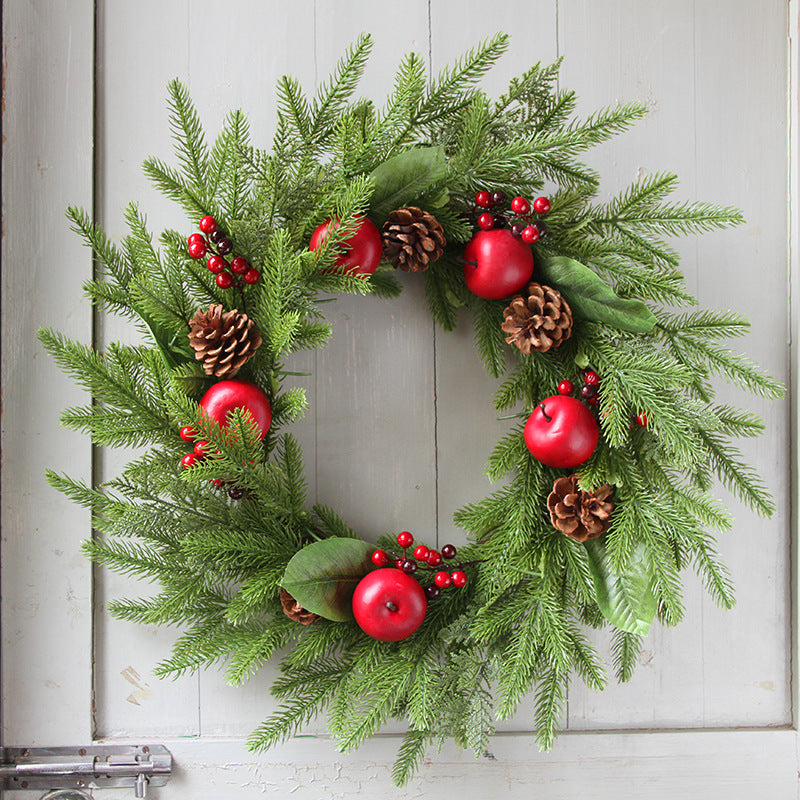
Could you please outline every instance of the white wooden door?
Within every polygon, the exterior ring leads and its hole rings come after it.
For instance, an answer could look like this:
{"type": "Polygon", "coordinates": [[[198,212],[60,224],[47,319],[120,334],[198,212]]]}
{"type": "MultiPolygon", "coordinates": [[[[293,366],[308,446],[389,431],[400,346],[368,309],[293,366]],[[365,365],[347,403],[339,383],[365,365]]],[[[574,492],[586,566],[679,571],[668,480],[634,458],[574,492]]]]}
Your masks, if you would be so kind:
{"type": "MultiPolygon", "coordinates": [[[[86,400],[51,364],[33,339],[37,327],[48,324],[86,343],[132,337],[115,319],[95,318],[79,289],[92,264],[62,216],[68,202],[90,208],[114,237],[123,234],[122,209],[137,199],[154,229],[187,227],[179,213],[145,183],[139,165],[147,154],[171,158],[164,89],[174,75],[184,80],[211,134],[231,107],[248,113],[255,143],[267,145],[274,120],[273,88],[280,74],[291,71],[311,91],[361,29],[373,34],[376,47],[361,92],[377,99],[389,92],[394,69],[405,51],[416,48],[435,71],[497,29],[513,34],[511,50],[485,84],[493,93],[531,64],[565,55],[561,84],[578,90],[583,114],[617,101],[644,100],[652,112],[634,131],[590,154],[609,194],[642,174],[668,169],[680,173],[682,197],[740,206],[748,222],[737,230],[679,242],[688,285],[704,306],[735,308],[755,321],[743,349],[788,384],[796,354],[790,348],[791,257],[797,286],[797,246],[790,254],[789,176],[789,137],[797,138],[797,84],[787,111],[791,53],[796,53],[797,7],[775,0],[510,0],[502,3],[413,0],[390,4],[366,0],[229,0],[225,5],[204,0],[7,0],[3,5],[3,250],[2,736],[4,745],[84,744],[96,740],[167,744],[177,760],[171,783],[152,794],[167,800],[246,800],[280,793],[299,798],[486,796],[553,798],[797,798],[798,774],[793,632],[791,444],[794,426],[790,403],[768,403],[721,389],[721,398],[744,404],[767,419],[767,435],[745,447],[775,493],[779,513],[765,523],[720,493],[735,511],[736,528],[721,544],[737,583],[739,604],[734,612],[719,612],[688,577],[686,622],[676,629],[653,629],[633,682],[598,695],[573,685],[562,735],[551,753],[538,754],[524,707],[480,760],[446,746],[403,791],[390,788],[390,767],[398,740],[390,731],[349,756],[338,755],[320,727],[261,757],[246,753],[242,739],[271,709],[269,668],[243,688],[230,688],[215,671],[161,683],[150,674],[177,634],[115,622],[103,612],[106,600],[123,595],[147,595],[151,589],[92,568],[79,553],[79,542],[90,535],[88,516],[45,485],[46,466],[88,479],[111,475],[126,454],[92,451],[85,440],[58,428],[59,411],[86,400]]],[[[457,507],[488,492],[482,464],[503,425],[490,412],[494,383],[480,371],[466,325],[453,335],[433,330],[418,281],[404,275],[400,300],[341,299],[331,310],[336,333],[329,349],[306,361],[312,412],[300,428],[314,496],[337,507],[364,536],[405,527],[442,542],[459,538],[449,518],[457,507]]],[[[122,790],[96,793],[102,797],[133,797],[122,790]]]]}

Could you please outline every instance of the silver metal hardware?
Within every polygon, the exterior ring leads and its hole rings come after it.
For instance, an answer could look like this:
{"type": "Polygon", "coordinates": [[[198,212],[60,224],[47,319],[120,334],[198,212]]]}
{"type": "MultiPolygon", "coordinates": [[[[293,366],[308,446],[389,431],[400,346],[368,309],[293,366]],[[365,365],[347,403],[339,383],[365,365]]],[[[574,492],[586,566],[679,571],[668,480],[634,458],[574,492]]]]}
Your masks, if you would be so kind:
{"type": "Polygon", "coordinates": [[[91,796],[79,790],[55,790],[44,795],[39,800],[92,800],[91,796]]]}
{"type": "Polygon", "coordinates": [[[138,746],[122,745],[95,745],[78,748],[62,747],[2,748],[2,763],[0,767],[0,790],[35,789],[70,789],[85,790],[122,787],[134,788],[136,798],[145,798],[148,786],[163,786],[171,776],[172,756],[163,745],[138,746]]]}

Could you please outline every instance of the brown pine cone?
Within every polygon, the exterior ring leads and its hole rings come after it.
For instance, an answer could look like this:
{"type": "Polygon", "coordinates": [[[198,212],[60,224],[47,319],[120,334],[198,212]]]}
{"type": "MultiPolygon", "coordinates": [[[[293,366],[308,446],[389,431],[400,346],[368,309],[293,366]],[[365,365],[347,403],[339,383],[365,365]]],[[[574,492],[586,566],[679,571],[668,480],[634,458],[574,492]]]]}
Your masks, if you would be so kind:
{"type": "Polygon", "coordinates": [[[578,487],[577,475],[557,479],[547,501],[553,526],[566,535],[580,542],[599,537],[608,529],[614,505],[611,499],[612,488],[607,484],[600,487],[595,492],[587,492],[578,487]]]}
{"type": "Polygon", "coordinates": [[[303,608],[285,589],[280,588],[280,600],[284,614],[291,619],[303,625],[309,625],[316,621],[320,616],[303,608]]]}
{"type": "Polygon", "coordinates": [[[383,227],[382,234],[385,258],[397,268],[407,272],[426,270],[429,264],[437,260],[442,254],[446,241],[442,226],[433,215],[414,206],[409,206],[391,212],[383,227]]]}
{"type": "Polygon", "coordinates": [[[508,335],[505,342],[516,345],[527,356],[533,349],[543,352],[560,345],[570,337],[572,330],[572,312],[567,302],[557,290],[532,282],[527,288],[527,297],[521,294],[514,297],[504,312],[504,321],[501,328],[508,335]]]}
{"type": "Polygon", "coordinates": [[[207,311],[197,310],[190,322],[189,340],[196,353],[195,358],[201,362],[206,374],[221,378],[232,378],[255,353],[262,342],[261,335],[246,314],[241,314],[235,309],[224,313],[222,304],[211,304],[207,311]]]}

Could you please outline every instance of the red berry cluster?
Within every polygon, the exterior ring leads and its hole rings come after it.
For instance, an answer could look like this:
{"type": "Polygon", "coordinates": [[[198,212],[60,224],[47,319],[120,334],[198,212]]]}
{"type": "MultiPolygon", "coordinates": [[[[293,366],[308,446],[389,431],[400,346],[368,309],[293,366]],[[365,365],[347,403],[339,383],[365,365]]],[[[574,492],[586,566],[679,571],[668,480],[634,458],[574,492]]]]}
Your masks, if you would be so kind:
{"type": "Polygon", "coordinates": [[[210,444],[207,440],[197,440],[198,433],[193,427],[189,426],[180,427],[179,436],[183,441],[194,445],[193,451],[185,455],[180,463],[183,468],[190,468],[194,466],[207,455],[210,444]]]}
{"type": "MultiPolygon", "coordinates": [[[[581,388],[579,393],[582,399],[591,405],[596,405],[600,384],[600,378],[598,374],[591,370],[583,370],[583,376],[584,384],[581,388]]],[[[561,381],[558,385],[558,394],[566,396],[572,395],[575,388],[573,382],[569,379],[561,381]]]]}
{"type": "Polygon", "coordinates": [[[411,532],[404,531],[397,535],[397,543],[403,550],[402,556],[379,549],[372,553],[372,563],[378,567],[387,567],[393,563],[395,567],[408,574],[424,571],[432,574],[432,581],[424,586],[426,597],[431,600],[438,598],[442,590],[451,586],[461,588],[466,585],[468,578],[464,568],[478,562],[463,563],[456,558],[456,548],[451,544],[446,544],[438,551],[421,544],[415,546],[412,557],[405,552],[415,543],[411,532]],[[443,565],[443,560],[454,561],[457,568],[452,570],[452,565],[443,565]]]}
{"type": "Polygon", "coordinates": [[[208,269],[216,275],[216,283],[222,289],[227,289],[234,285],[241,286],[242,282],[249,284],[256,284],[260,278],[260,273],[243,258],[238,256],[232,257],[229,263],[225,257],[233,251],[233,243],[224,231],[218,228],[216,220],[211,215],[206,215],[200,220],[199,227],[202,233],[195,233],[189,236],[187,246],[189,254],[192,258],[201,259],[210,251],[216,250],[215,254],[210,255],[206,263],[208,269]]]}
{"type": "Polygon", "coordinates": [[[548,198],[543,196],[535,199],[532,204],[526,198],[519,196],[512,200],[509,208],[507,208],[508,198],[502,190],[491,192],[483,190],[476,193],[475,200],[478,226],[483,230],[510,227],[511,234],[529,244],[536,243],[546,232],[546,225],[538,218],[547,214],[551,209],[551,204],[548,198]]]}
{"type": "MultiPolygon", "coordinates": [[[[210,450],[210,443],[206,440],[197,440],[198,433],[192,426],[185,426],[179,429],[179,435],[182,440],[188,443],[194,443],[193,451],[185,455],[181,461],[181,466],[188,469],[194,467],[197,463],[208,455],[210,450]]],[[[239,500],[246,494],[246,490],[236,486],[232,486],[227,491],[229,496],[235,500],[239,500]]],[[[210,480],[211,484],[216,487],[224,487],[230,484],[218,478],[210,480]]]]}

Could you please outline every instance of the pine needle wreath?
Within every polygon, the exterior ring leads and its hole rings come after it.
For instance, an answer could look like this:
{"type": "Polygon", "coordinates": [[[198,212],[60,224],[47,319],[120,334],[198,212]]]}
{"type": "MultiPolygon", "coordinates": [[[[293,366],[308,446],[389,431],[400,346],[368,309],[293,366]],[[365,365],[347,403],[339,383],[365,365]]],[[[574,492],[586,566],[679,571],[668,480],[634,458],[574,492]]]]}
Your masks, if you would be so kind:
{"type": "MultiPolygon", "coordinates": [[[[140,324],[149,341],[141,346],[110,344],[103,354],[46,329],[39,339],[65,371],[92,393],[95,404],[63,412],[63,423],[103,446],[148,448],[116,478],[97,488],[50,472],[51,484],[92,511],[99,535],[84,547],[97,563],[160,584],[160,593],[145,600],[118,600],[109,607],[117,618],[148,624],[181,624],[184,632],[157,673],[170,677],[223,661],[231,684],[242,683],[280,650],[282,675],[272,687],[282,706],[251,734],[248,745],[257,752],[290,737],[321,712],[341,749],[354,749],[391,717],[408,720],[393,776],[402,785],[420,765],[428,746],[451,736],[460,746],[483,753],[495,718],[508,719],[524,696],[534,692],[537,738],[543,749],[552,746],[573,672],[598,691],[608,679],[585,628],[610,626],[616,677],[627,681],[652,620],[673,626],[683,617],[681,571],[694,566],[715,601],[727,609],[735,599],[711,531],[725,531],[732,520],[708,492],[715,477],[758,513],[769,517],[774,507],[760,476],[743,461],[732,440],[761,433],[763,422],[748,412],[714,403],[714,376],[766,397],[781,397],[782,386],[719,344],[748,330],[748,322],[734,313],[694,310],[668,239],[738,224],[740,212],[703,203],[670,202],[677,176],[663,172],[642,179],[607,204],[596,201],[599,177],[578,160],[584,151],[628,128],[645,113],[638,103],[601,110],[584,121],[573,118],[577,97],[555,85],[559,63],[529,68],[495,101],[478,88],[478,81],[507,48],[507,36],[497,34],[429,82],[419,55],[404,58],[384,108],[352,98],[372,45],[366,34],[354,44],[312,100],[287,76],[278,83],[277,130],[269,152],[251,146],[245,116],[234,111],[210,148],[184,86],[175,81],[168,88],[178,165],[149,159],[143,167],[158,189],[185,209],[195,235],[166,230],[157,249],[136,205],[125,212],[130,233],[115,245],[82,209],[70,208],[67,216],[97,256],[102,273],[85,288],[96,305],[140,324]],[[495,411],[512,414],[511,428],[489,455],[488,472],[503,488],[455,512],[470,542],[457,553],[399,552],[394,534],[366,544],[332,508],[307,503],[302,455],[296,439],[280,429],[304,414],[308,402],[284,366],[289,353],[324,346],[331,332],[317,302],[322,292],[391,297],[401,290],[386,261],[375,271],[345,262],[367,220],[379,230],[391,218],[391,243],[412,257],[436,323],[451,331],[460,306],[472,308],[476,349],[490,375],[501,379],[495,411]],[[234,403],[229,414],[208,411],[223,381],[203,371],[188,336],[194,314],[213,305],[247,316],[262,342],[242,364],[236,379],[254,403],[234,403]],[[375,639],[353,621],[350,604],[356,584],[383,568],[427,590],[425,619],[397,642],[375,639]],[[521,352],[505,341],[503,310],[533,279],[556,291],[572,311],[572,332],[547,351],[521,352]],[[549,418],[545,400],[562,397],[582,406],[600,437],[575,470],[526,447],[526,420],[549,418]],[[481,227],[533,255],[530,270],[515,289],[468,285],[469,249],[481,227]],[[551,523],[548,499],[559,483],[551,504],[560,527],[592,532],[585,543],[565,535],[551,523]],[[558,384],[576,375],[578,387],[558,384]]],[[[537,307],[535,326],[548,324],[547,313],[537,307]]]]}

